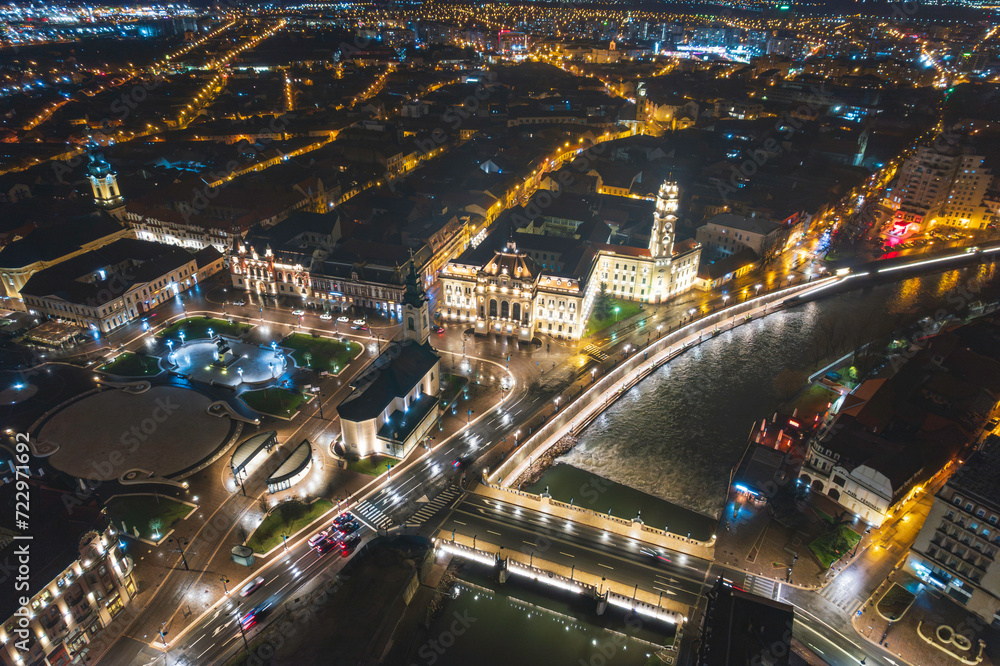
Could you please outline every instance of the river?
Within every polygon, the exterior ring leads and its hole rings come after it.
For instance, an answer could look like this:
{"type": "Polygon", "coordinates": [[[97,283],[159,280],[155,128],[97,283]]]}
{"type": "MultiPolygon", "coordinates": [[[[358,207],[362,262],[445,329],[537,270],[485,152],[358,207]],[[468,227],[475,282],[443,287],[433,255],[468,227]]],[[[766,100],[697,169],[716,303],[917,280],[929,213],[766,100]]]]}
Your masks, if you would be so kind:
{"type": "Polygon", "coordinates": [[[752,424],[770,416],[800,387],[819,359],[838,345],[846,347],[925,316],[957,313],[969,300],[995,301],[1000,295],[1000,272],[992,264],[924,276],[836,295],[773,314],[708,341],[660,368],[595,421],[582,435],[578,446],[557,460],[557,464],[535,486],[556,485],[566,464],[717,519],[726,494],[730,471],[743,453],[752,424]]]}

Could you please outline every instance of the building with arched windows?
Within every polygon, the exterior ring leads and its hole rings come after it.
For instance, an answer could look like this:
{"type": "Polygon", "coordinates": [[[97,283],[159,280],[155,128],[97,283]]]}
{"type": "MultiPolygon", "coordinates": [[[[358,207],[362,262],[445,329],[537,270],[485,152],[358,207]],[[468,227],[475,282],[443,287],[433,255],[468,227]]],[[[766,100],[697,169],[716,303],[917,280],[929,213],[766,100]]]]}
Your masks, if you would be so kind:
{"type": "Polygon", "coordinates": [[[492,238],[451,261],[440,273],[441,297],[437,313],[446,321],[471,322],[477,334],[499,333],[527,341],[540,334],[568,340],[580,339],[602,282],[613,297],[646,303],[658,303],[689,290],[695,283],[700,257],[700,245],[692,240],[675,242],[678,194],[677,185],[669,181],[662,184],[655,203],[648,244],[644,247],[597,242],[585,222],[554,217],[553,211],[519,231],[508,230],[518,240],[502,239],[503,229],[494,232],[492,238]],[[525,244],[544,246],[543,253],[526,248],[525,244]],[[547,227],[554,228],[546,236],[547,227]]]}

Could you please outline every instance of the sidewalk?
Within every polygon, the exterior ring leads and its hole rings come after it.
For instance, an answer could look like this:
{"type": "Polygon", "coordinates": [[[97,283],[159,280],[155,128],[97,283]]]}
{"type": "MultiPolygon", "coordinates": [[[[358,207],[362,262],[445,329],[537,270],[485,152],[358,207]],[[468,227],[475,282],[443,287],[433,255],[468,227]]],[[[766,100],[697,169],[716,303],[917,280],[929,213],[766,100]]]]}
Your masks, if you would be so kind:
{"type": "Polygon", "coordinates": [[[981,653],[980,666],[991,666],[998,662],[993,654],[1000,648],[1000,633],[942,593],[925,585],[904,571],[897,570],[881,585],[852,618],[852,624],[862,638],[889,651],[910,665],[934,664],[960,666],[973,663],[981,653]],[[899,620],[891,623],[878,611],[877,604],[894,582],[916,594],[916,599],[899,620]],[[953,641],[943,642],[936,637],[937,627],[946,625],[952,628],[954,634],[961,634],[970,640],[971,649],[960,650],[953,641]],[[980,652],[980,640],[985,642],[986,648],[980,652]]]}

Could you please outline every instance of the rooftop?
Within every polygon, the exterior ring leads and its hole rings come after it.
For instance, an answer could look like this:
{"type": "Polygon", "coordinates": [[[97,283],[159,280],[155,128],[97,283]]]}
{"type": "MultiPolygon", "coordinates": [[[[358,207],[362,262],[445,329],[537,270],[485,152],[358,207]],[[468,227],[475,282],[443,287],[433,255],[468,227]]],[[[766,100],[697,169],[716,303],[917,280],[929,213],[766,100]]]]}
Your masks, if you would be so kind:
{"type": "Polygon", "coordinates": [[[952,476],[947,485],[964,495],[974,495],[985,502],[995,506],[1000,506],[1000,484],[996,483],[1000,476],[1000,437],[991,434],[985,441],[983,448],[972,455],[952,476]]]}

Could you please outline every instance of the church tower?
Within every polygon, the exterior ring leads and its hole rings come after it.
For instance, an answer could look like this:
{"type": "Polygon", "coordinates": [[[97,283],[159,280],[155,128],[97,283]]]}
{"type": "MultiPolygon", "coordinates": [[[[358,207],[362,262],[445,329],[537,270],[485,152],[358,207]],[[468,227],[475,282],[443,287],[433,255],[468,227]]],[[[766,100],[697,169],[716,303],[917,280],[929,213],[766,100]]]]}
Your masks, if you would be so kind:
{"type": "Polygon", "coordinates": [[[114,217],[120,220],[124,220],[125,214],[125,208],[124,199],[120,193],[115,173],[103,156],[97,149],[97,145],[92,142],[87,146],[90,160],[87,169],[87,177],[91,184],[96,205],[105,210],[114,217]]]}
{"type": "Polygon", "coordinates": [[[678,188],[676,182],[667,180],[662,184],[657,195],[652,229],[650,237],[649,249],[656,265],[660,266],[668,264],[672,258],[678,207],[678,188]]]}
{"type": "Polygon", "coordinates": [[[429,309],[429,302],[415,269],[415,261],[411,252],[410,263],[410,268],[405,281],[405,289],[403,297],[403,340],[414,340],[421,345],[428,340],[430,330],[429,309]]]}

